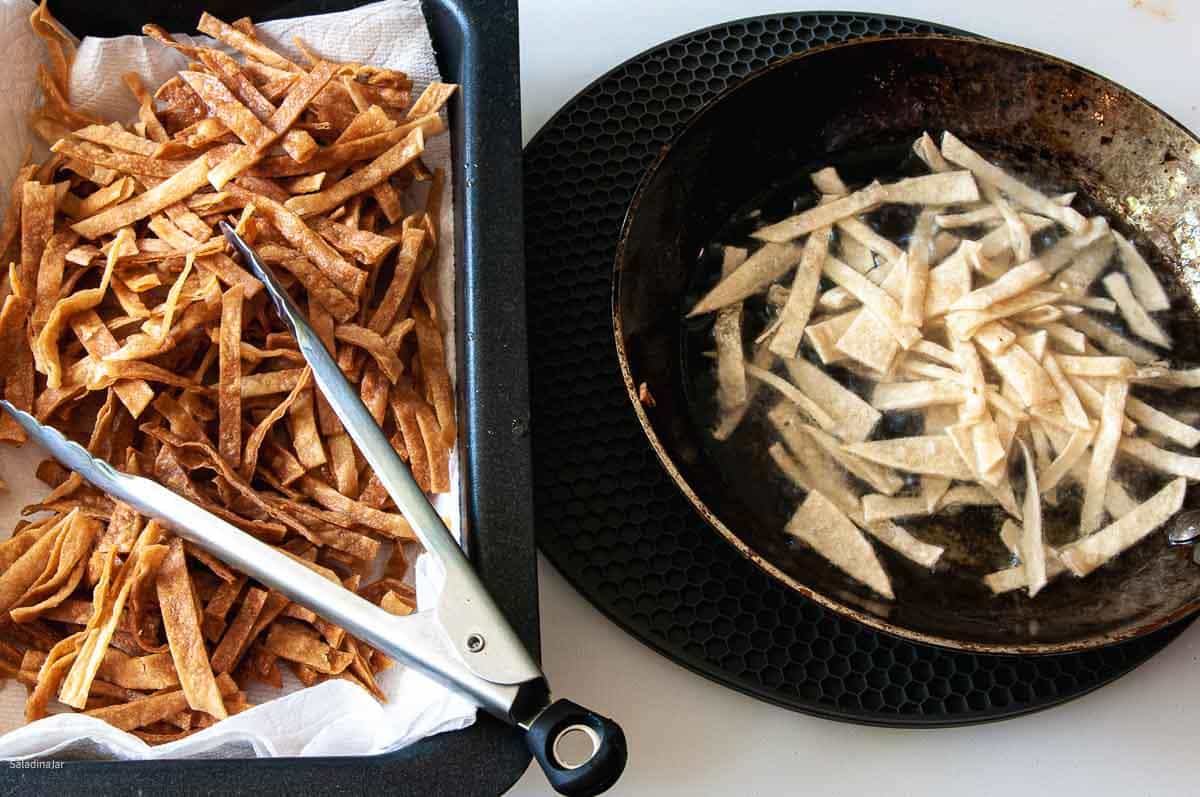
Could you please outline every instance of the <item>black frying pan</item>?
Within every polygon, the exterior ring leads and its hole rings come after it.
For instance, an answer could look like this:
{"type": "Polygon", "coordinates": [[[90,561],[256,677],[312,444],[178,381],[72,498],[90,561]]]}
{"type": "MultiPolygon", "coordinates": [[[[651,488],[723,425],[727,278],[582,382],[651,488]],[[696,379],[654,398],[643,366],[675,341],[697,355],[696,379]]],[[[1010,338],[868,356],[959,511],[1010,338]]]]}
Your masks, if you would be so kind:
{"type": "MultiPolygon", "coordinates": [[[[1023,593],[992,597],[979,577],[1008,563],[990,511],[970,510],[925,523],[917,533],[946,546],[945,572],[931,574],[880,547],[898,598],[890,605],[781,533],[798,497],[781,494],[767,457],[727,456],[709,442],[702,399],[688,401],[689,391],[703,391],[700,352],[681,316],[708,287],[700,253],[733,214],[777,189],[790,196],[789,179],[831,162],[868,176],[881,166],[844,155],[876,151],[891,163],[920,132],[948,129],[1006,165],[1082,192],[1075,206],[1088,215],[1102,212],[1140,247],[1169,284],[1175,304],[1194,311],[1200,296],[1200,141],[1168,116],[1132,92],[1081,68],[1029,50],[975,39],[939,36],[864,39],[807,52],[768,67],[711,102],[661,154],[642,181],[628,212],[617,252],[613,309],[617,349],[629,395],[651,444],[672,478],[717,532],[774,577],[841,614],[910,639],[967,650],[1003,653],[1047,653],[1088,649],[1146,634],[1200,608],[1200,572],[1187,550],[1169,549],[1160,532],[1086,579],[1058,578],[1031,601],[1023,593]],[[657,406],[642,406],[637,393],[645,382],[657,406]]],[[[1194,312],[1180,312],[1169,325],[1179,359],[1200,363],[1200,341],[1194,312]]],[[[736,434],[757,433],[751,419],[736,434]]],[[[1200,506],[1200,497],[1189,491],[1187,506],[1200,506]]]]}

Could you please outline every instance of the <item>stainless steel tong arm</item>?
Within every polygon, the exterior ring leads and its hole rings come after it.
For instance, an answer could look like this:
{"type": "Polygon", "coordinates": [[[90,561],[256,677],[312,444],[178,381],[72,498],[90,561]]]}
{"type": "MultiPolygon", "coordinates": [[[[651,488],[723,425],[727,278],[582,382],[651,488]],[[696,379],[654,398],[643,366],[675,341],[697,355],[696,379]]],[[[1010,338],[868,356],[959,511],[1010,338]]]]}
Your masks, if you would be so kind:
{"type": "Polygon", "coordinates": [[[517,684],[541,678],[542,673],[469,564],[468,559],[358,395],[303,314],[254,251],[226,222],[220,228],[250,269],[263,282],[282,319],[293,334],[321,392],[427,551],[438,559],[445,571],[445,584],[435,612],[452,645],[473,674],[497,684],[517,684]]]}
{"type": "Polygon", "coordinates": [[[91,455],[86,449],[5,401],[0,402],[30,437],[58,460],[104,492],[124,502],[143,515],[159,520],[182,538],[201,547],[224,562],[307,607],[390,656],[473,698],[480,706],[503,718],[510,718],[520,687],[495,682],[475,674],[453,649],[436,615],[428,611],[404,617],[393,615],[317,573],[183,497],[153,481],[117,471],[110,464],[91,455]]]}

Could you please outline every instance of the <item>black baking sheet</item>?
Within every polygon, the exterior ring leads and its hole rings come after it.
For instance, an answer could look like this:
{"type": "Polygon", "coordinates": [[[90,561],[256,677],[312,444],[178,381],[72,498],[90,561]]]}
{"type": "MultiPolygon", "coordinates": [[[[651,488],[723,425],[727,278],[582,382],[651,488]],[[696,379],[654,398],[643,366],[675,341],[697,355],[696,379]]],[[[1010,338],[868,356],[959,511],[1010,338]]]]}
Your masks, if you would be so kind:
{"type": "MultiPolygon", "coordinates": [[[[539,652],[536,570],[532,526],[521,204],[520,106],[516,0],[422,0],[442,74],[462,87],[449,106],[454,162],[457,378],[463,513],[469,554],[486,585],[531,651],[539,652]]],[[[531,759],[520,734],[488,716],[482,716],[467,730],[432,737],[392,754],[370,757],[114,762],[69,762],[60,769],[6,769],[1,779],[6,794],[287,794],[468,795],[501,793],[519,778],[531,759]]],[[[106,3],[52,0],[50,9],[74,34],[108,36],[137,33],[145,22],[156,22],[169,30],[191,32],[203,9],[228,21],[248,14],[256,20],[295,17],[348,9],[364,3],[344,0],[284,3],[123,1],[106,3]]]]}

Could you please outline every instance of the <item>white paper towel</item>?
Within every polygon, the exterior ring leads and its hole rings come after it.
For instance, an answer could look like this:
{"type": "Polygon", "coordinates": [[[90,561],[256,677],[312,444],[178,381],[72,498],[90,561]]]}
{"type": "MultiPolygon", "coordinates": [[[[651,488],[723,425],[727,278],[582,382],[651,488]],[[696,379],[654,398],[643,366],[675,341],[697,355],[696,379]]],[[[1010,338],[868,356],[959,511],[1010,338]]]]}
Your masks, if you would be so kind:
{"type": "MultiPolygon", "coordinates": [[[[285,690],[252,687],[250,697],[258,706],[177,742],[151,748],[136,737],[86,716],[62,712],[26,726],[22,718],[26,689],[11,680],[0,686],[0,758],[148,758],[367,755],[393,750],[433,734],[463,728],[474,722],[475,706],[417,673],[397,665],[379,674],[378,684],[390,700],[383,706],[357,686],[341,681],[328,681],[306,690],[284,669],[285,690]]],[[[439,78],[432,45],[418,0],[386,0],[351,11],[263,23],[258,28],[265,42],[299,59],[291,40],[298,35],[317,53],[332,60],[358,62],[403,70],[414,79],[414,97],[430,82],[439,78]]],[[[71,100],[80,108],[103,118],[129,122],[138,108],[118,76],[136,70],[148,86],[157,86],[186,64],[183,56],[143,37],[127,36],[114,39],[83,39],[72,71],[71,100]]],[[[34,6],[27,0],[0,0],[0,46],[6,56],[0,70],[0,123],[7,132],[0,148],[0,185],[9,186],[26,146],[34,139],[25,122],[38,94],[35,77],[37,63],[44,60],[43,43],[32,34],[27,20],[34,6]]],[[[10,492],[0,497],[0,536],[8,536],[21,508],[46,491],[33,475],[33,468],[44,455],[29,445],[20,450],[0,449],[0,474],[9,482],[10,492]]],[[[442,212],[437,268],[449,371],[454,375],[452,194],[447,190],[442,212]]],[[[415,564],[418,608],[433,607],[441,581],[436,562],[423,554],[415,564]]],[[[452,492],[438,497],[438,509],[458,530],[458,462],[451,459],[452,492]]],[[[428,140],[423,160],[452,174],[448,136],[428,140]]]]}

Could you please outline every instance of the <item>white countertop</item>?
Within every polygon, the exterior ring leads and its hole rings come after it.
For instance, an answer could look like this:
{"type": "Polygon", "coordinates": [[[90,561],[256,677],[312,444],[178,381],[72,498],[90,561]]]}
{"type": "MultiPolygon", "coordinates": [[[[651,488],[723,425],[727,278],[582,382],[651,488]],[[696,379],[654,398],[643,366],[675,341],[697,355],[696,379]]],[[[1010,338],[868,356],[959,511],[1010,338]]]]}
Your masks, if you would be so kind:
{"type": "MultiPolygon", "coordinates": [[[[821,720],[777,708],[716,685],[656,654],[603,618],[544,559],[539,563],[543,658],[556,692],[617,719],[627,732],[631,757],[624,777],[611,793],[619,795],[916,795],[1034,795],[1062,789],[1092,797],[1197,793],[1196,748],[1200,735],[1200,624],[1154,659],[1116,683],[1066,705],[1028,717],[973,728],[935,731],[902,731],[861,727],[821,720]]],[[[1148,98],[1193,130],[1200,129],[1200,4],[1186,0],[999,0],[992,2],[913,0],[835,2],[814,6],[783,0],[521,0],[523,137],[527,140],[572,96],[610,68],[666,39],[731,19],[768,13],[837,8],[875,11],[936,21],[1057,55],[1103,73],[1148,98]]],[[[510,793],[522,797],[551,793],[535,766],[510,793]]]]}

